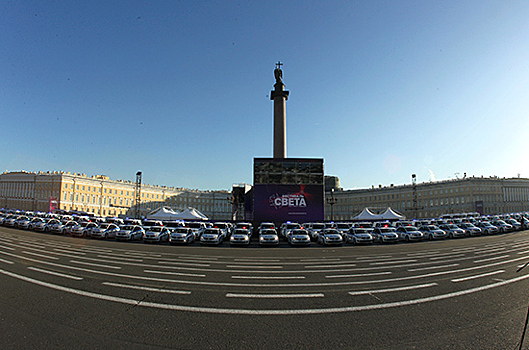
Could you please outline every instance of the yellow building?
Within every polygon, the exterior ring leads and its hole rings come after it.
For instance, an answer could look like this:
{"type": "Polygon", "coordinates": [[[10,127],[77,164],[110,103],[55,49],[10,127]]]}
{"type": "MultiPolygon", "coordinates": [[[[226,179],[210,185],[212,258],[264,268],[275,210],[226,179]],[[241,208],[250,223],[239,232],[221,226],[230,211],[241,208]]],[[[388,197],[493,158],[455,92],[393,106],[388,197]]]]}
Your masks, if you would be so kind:
{"type": "MultiPolygon", "coordinates": [[[[97,216],[134,216],[135,212],[136,188],[135,182],[124,180],[112,180],[103,175],[88,176],[84,174],[65,172],[21,172],[6,172],[0,175],[0,207],[8,209],[15,209],[45,212],[72,211],[90,213],[97,216]]],[[[170,206],[174,209],[184,209],[192,206],[213,219],[226,220],[231,218],[232,209],[229,200],[232,194],[228,191],[202,191],[171,187],[142,184],[140,188],[140,199],[139,208],[140,216],[144,216],[150,212],[162,206],[170,206]]]]}

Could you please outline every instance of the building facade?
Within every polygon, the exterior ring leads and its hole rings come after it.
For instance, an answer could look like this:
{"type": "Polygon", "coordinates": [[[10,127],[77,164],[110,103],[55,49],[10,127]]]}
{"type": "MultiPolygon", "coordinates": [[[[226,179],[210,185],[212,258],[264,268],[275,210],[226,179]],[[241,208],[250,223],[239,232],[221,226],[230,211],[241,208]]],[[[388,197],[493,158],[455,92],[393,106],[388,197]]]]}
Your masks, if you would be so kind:
{"type": "Polygon", "coordinates": [[[326,220],[347,221],[359,214],[365,207],[376,208],[385,208],[390,207],[409,218],[434,218],[444,214],[478,212],[485,215],[529,211],[529,179],[523,178],[471,177],[460,179],[395,186],[380,186],[367,189],[343,190],[339,188],[326,191],[326,220]]]}
{"type": "MultiPolygon", "coordinates": [[[[108,177],[103,175],[88,176],[84,174],[65,172],[21,172],[6,172],[0,175],[0,207],[8,209],[15,209],[46,212],[84,212],[93,214],[97,216],[126,216],[133,217],[136,211],[136,186],[135,182],[124,180],[112,180],[108,177]]],[[[141,217],[160,207],[167,206],[177,210],[193,207],[200,211],[213,220],[231,220],[233,213],[231,191],[203,191],[180,188],[142,184],[139,188],[140,194],[139,212],[141,217]]]]}

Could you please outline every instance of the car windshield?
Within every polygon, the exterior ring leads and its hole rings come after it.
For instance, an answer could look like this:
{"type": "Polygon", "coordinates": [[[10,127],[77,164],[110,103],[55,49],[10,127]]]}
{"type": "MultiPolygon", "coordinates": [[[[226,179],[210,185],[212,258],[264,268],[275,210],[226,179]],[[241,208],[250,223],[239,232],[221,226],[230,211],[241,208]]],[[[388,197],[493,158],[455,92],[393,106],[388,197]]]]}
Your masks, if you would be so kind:
{"type": "Polygon", "coordinates": [[[161,232],[163,228],[159,226],[152,226],[154,227],[150,227],[148,231],[155,232],[161,232]]]}
{"type": "Polygon", "coordinates": [[[122,230],[129,230],[129,231],[133,229],[135,227],[132,225],[126,225],[122,227],[122,230]]]}
{"type": "Polygon", "coordinates": [[[356,228],[354,231],[354,233],[367,233],[370,231],[364,228],[356,228]]]}
{"type": "Polygon", "coordinates": [[[272,229],[264,229],[266,230],[262,230],[261,233],[263,235],[276,235],[276,231],[272,229]]]}
{"type": "Polygon", "coordinates": [[[394,232],[393,229],[389,228],[380,228],[380,232],[385,233],[390,233],[394,232]]]}
{"type": "Polygon", "coordinates": [[[318,229],[318,230],[323,228],[325,226],[322,224],[312,224],[312,229],[318,229]]]}
{"type": "Polygon", "coordinates": [[[335,229],[327,229],[329,230],[325,230],[324,233],[327,234],[339,234],[339,232],[335,229]]]}

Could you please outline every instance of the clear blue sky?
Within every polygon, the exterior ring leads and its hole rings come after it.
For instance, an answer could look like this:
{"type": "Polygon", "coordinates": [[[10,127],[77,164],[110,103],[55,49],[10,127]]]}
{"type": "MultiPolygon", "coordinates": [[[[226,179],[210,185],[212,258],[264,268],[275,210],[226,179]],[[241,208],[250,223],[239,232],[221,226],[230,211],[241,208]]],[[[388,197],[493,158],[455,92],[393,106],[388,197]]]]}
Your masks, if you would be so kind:
{"type": "Polygon", "coordinates": [[[92,175],[105,174],[114,179],[134,180],[136,171],[142,170],[144,183],[203,189],[230,189],[233,182],[252,183],[253,157],[271,157],[273,102],[268,98],[274,83],[274,62],[283,61],[283,80],[291,95],[287,103],[287,156],[324,158],[326,174],[338,176],[345,189],[409,183],[414,172],[419,182],[469,176],[529,177],[529,1],[470,1],[50,1],[1,1],[0,11],[0,171],[64,170],[92,175]]]}

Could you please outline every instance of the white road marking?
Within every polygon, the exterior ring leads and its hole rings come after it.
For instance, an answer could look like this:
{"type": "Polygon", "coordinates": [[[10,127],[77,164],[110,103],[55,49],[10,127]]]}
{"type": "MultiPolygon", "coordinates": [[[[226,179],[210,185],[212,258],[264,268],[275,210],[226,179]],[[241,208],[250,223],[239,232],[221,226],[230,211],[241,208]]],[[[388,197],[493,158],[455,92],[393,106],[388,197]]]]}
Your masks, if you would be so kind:
{"type": "Polygon", "coordinates": [[[284,267],[282,266],[254,266],[236,265],[226,265],[227,268],[242,268],[261,269],[281,269],[284,267]]]}
{"type": "Polygon", "coordinates": [[[59,258],[45,255],[31,252],[25,251],[23,251],[21,252],[27,254],[44,258],[56,260],[59,260],[59,258]]]}
{"type": "MultiPolygon", "coordinates": [[[[234,261],[241,262],[262,262],[277,263],[281,261],[278,259],[234,259],[234,261]]],[[[218,260],[217,258],[216,260],[218,260]]]]}
{"type": "Polygon", "coordinates": [[[54,248],[53,250],[59,252],[64,253],[77,254],[82,255],[86,255],[86,253],[75,250],[70,250],[54,248]]]}
{"type": "Polygon", "coordinates": [[[96,255],[96,257],[101,258],[114,260],[117,262],[123,261],[127,262],[142,263],[143,261],[143,259],[134,259],[118,257],[106,255],[96,255]]]}
{"type": "Polygon", "coordinates": [[[409,272],[413,272],[426,270],[439,269],[443,268],[454,267],[459,266],[459,264],[455,263],[456,264],[443,265],[439,266],[435,266],[420,268],[410,269],[406,270],[409,272]]]}
{"type": "Polygon", "coordinates": [[[392,288],[375,290],[370,290],[360,291],[348,292],[348,294],[353,295],[362,295],[380,293],[394,292],[410,290],[416,289],[425,288],[436,286],[439,285],[436,283],[431,283],[427,284],[424,284],[411,286],[401,287],[392,288]]]}
{"type": "Polygon", "coordinates": [[[307,277],[303,276],[231,276],[232,279],[304,279],[307,277]]]}
{"type": "Polygon", "coordinates": [[[56,276],[61,277],[67,278],[75,280],[83,280],[83,278],[75,276],[64,274],[52,271],[42,269],[33,267],[28,267],[29,270],[31,270],[39,272],[56,276]]]}
{"type": "Polygon", "coordinates": [[[173,275],[181,276],[194,277],[206,277],[206,275],[204,274],[196,274],[180,273],[176,272],[160,271],[148,270],[144,270],[145,273],[152,273],[156,274],[173,275]]]}
{"type": "Polygon", "coordinates": [[[351,267],[355,267],[358,265],[356,264],[347,264],[339,263],[344,265],[315,265],[317,266],[312,265],[308,266],[303,266],[306,268],[334,268],[338,267],[342,268],[351,267]]]}
{"type": "Polygon", "coordinates": [[[490,261],[497,260],[505,258],[509,258],[511,256],[509,255],[504,255],[502,256],[489,258],[485,259],[477,260],[473,261],[473,263],[478,263],[490,261]]]}
{"type": "Polygon", "coordinates": [[[13,264],[15,263],[7,260],[5,260],[0,258],[0,262],[2,262],[8,264],[13,264]]]}
{"type": "Polygon", "coordinates": [[[116,287],[132,289],[139,290],[148,291],[159,292],[175,294],[187,295],[191,294],[191,291],[182,291],[169,289],[165,289],[149,287],[131,285],[127,285],[109,282],[104,282],[101,284],[116,287]]]}
{"type": "Polygon", "coordinates": [[[498,270],[500,271],[496,271],[472,276],[461,278],[456,279],[452,279],[451,281],[456,283],[458,282],[470,280],[493,275],[503,273],[506,271],[504,270],[498,270]]]}
{"type": "Polygon", "coordinates": [[[455,255],[447,255],[443,256],[431,257],[430,260],[450,259],[453,258],[464,257],[467,255],[463,254],[459,254],[455,255]]]}
{"type": "Polygon", "coordinates": [[[90,266],[107,268],[112,269],[122,269],[122,267],[118,266],[105,265],[101,264],[97,264],[80,261],[72,260],[69,261],[72,263],[73,263],[85,265],[90,266]]]}
{"type": "Polygon", "coordinates": [[[324,297],[324,293],[304,294],[242,294],[232,293],[228,293],[227,292],[226,297],[231,298],[267,298],[274,299],[297,298],[319,298],[324,297]]]}
{"type": "Polygon", "coordinates": [[[405,260],[403,261],[396,261],[378,262],[374,262],[369,264],[372,265],[377,265],[375,266],[381,265],[398,264],[408,263],[417,262],[417,260],[405,260]]]}
{"type": "Polygon", "coordinates": [[[393,273],[391,272],[387,271],[389,272],[368,273],[362,274],[358,274],[340,275],[330,275],[324,277],[326,278],[343,278],[362,277],[373,276],[384,275],[388,275],[393,273]]]}
{"type": "Polygon", "coordinates": [[[462,296],[495,288],[518,282],[529,278],[529,274],[508,280],[487,285],[451,293],[416,299],[387,303],[371,305],[343,307],[314,309],[266,310],[209,308],[205,307],[186,306],[170,304],[155,303],[117,297],[70,288],[38,280],[10,272],[0,269],[0,273],[21,280],[48,288],[64,292],[92,298],[125,304],[169,310],[204,313],[225,314],[250,315],[295,315],[318,314],[353,312],[376,310],[414,305],[441,300],[462,296]]]}

